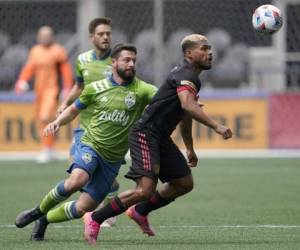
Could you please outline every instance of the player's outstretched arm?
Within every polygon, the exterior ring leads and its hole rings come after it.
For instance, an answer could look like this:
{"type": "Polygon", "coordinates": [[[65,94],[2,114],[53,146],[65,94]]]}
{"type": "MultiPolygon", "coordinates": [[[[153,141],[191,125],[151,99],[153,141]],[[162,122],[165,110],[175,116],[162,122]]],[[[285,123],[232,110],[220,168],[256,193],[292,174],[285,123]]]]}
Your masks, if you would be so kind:
{"type": "Polygon", "coordinates": [[[84,87],[84,85],[83,84],[79,84],[75,83],[66,98],[65,98],[60,106],[57,111],[56,114],[57,117],[68,107],[79,97],[84,87]]]}
{"type": "Polygon", "coordinates": [[[80,110],[76,108],[77,107],[73,104],[63,111],[56,119],[56,120],[48,124],[44,130],[43,131],[43,135],[45,136],[52,135],[56,134],[59,130],[60,127],[69,123],[80,113],[80,110]]]}
{"type": "Polygon", "coordinates": [[[228,128],[220,124],[219,124],[213,120],[204,112],[202,108],[199,107],[199,105],[195,99],[195,97],[193,93],[188,90],[178,92],[178,96],[181,104],[182,109],[184,110],[191,115],[194,119],[203,124],[213,129],[217,133],[223,136],[224,139],[228,139],[232,137],[232,131],[228,128]]]}

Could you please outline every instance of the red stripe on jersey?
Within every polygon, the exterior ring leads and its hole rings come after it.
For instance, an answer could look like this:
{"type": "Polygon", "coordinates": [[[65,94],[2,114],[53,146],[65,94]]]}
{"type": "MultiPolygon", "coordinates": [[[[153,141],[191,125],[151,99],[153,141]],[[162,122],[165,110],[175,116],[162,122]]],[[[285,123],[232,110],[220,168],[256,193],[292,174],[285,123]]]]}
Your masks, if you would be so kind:
{"type": "Polygon", "coordinates": [[[195,88],[194,90],[191,86],[185,85],[183,86],[181,86],[177,87],[177,93],[179,93],[179,92],[187,90],[194,94],[196,97],[197,93],[195,90],[195,88]]]}
{"type": "Polygon", "coordinates": [[[145,134],[139,133],[139,140],[142,152],[142,154],[143,166],[144,170],[149,171],[151,170],[151,165],[149,149],[147,142],[145,139],[145,134]]]}

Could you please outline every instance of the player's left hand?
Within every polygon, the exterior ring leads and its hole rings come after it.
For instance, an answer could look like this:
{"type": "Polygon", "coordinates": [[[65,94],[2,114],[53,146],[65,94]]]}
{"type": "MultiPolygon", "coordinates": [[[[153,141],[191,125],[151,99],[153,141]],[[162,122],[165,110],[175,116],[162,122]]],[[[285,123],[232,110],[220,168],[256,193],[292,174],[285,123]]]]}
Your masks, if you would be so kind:
{"type": "Polygon", "coordinates": [[[43,136],[47,136],[45,137],[52,135],[50,136],[54,136],[56,134],[60,127],[59,126],[56,122],[57,121],[55,121],[50,123],[44,128],[43,132],[43,136]]]}
{"type": "Polygon", "coordinates": [[[186,152],[188,160],[188,166],[191,167],[196,167],[198,162],[198,158],[195,152],[193,151],[195,150],[187,150],[186,152]]]}
{"type": "Polygon", "coordinates": [[[20,94],[29,90],[30,88],[28,82],[23,80],[18,80],[15,85],[15,92],[18,94],[20,94]]]}

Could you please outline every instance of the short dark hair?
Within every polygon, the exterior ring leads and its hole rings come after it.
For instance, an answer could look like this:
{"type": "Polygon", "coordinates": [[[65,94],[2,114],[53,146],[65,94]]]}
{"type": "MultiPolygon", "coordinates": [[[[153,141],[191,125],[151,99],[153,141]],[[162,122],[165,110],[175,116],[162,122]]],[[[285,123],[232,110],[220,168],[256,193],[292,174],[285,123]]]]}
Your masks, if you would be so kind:
{"type": "Polygon", "coordinates": [[[114,59],[118,58],[121,52],[121,51],[125,50],[135,52],[133,53],[137,54],[137,50],[135,46],[130,44],[126,44],[121,43],[117,44],[112,48],[111,53],[111,58],[116,58],[114,59]]]}
{"type": "Polygon", "coordinates": [[[96,18],[92,20],[89,24],[88,29],[90,34],[94,33],[97,26],[102,24],[105,25],[109,25],[110,27],[111,23],[111,18],[107,17],[103,17],[101,18],[96,18]]]}
{"type": "Polygon", "coordinates": [[[196,47],[200,44],[198,43],[200,42],[196,41],[187,40],[183,42],[181,46],[182,46],[182,50],[185,55],[186,50],[195,48],[196,47]]]}

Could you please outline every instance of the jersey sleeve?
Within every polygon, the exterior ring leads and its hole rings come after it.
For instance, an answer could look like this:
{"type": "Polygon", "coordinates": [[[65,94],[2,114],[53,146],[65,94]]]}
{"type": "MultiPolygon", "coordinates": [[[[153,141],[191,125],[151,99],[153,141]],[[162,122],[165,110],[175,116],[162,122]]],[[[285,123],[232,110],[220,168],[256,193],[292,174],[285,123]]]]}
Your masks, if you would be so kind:
{"type": "Polygon", "coordinates": [[[151,84],[147,84],[146,87],[146,99],[147,103],[149,103],[157,91],[157,87],[151,84]]]}
{"type": "Polygon", "coordinates": [[[188,72],[184,71],[185,72],[177,72],[179,73],[174,76],[174,81],[175,79],[177,93],[182,91],[187,90],[194,94],[196,96],[199,90],[200,90],[199,81],[196,77],[188,72]]]}
{"type": "Polygon", "coordinates": [[[79,109],[84,109],[86,108],[93,103],[94,103],[96,94],[96,92],[93,86],[91,85],[89,85],[85,87],[82,92],[78,99],[75,102],[75,106],[79,109]]]}
{"type": "Polygon", "coordinates": [[[80,85],[81,87],[84,83],[84,80],[82,72],[81,62],[80,61],[78,57],[75,64],[75,70],[76,84],[80,85]]]}

